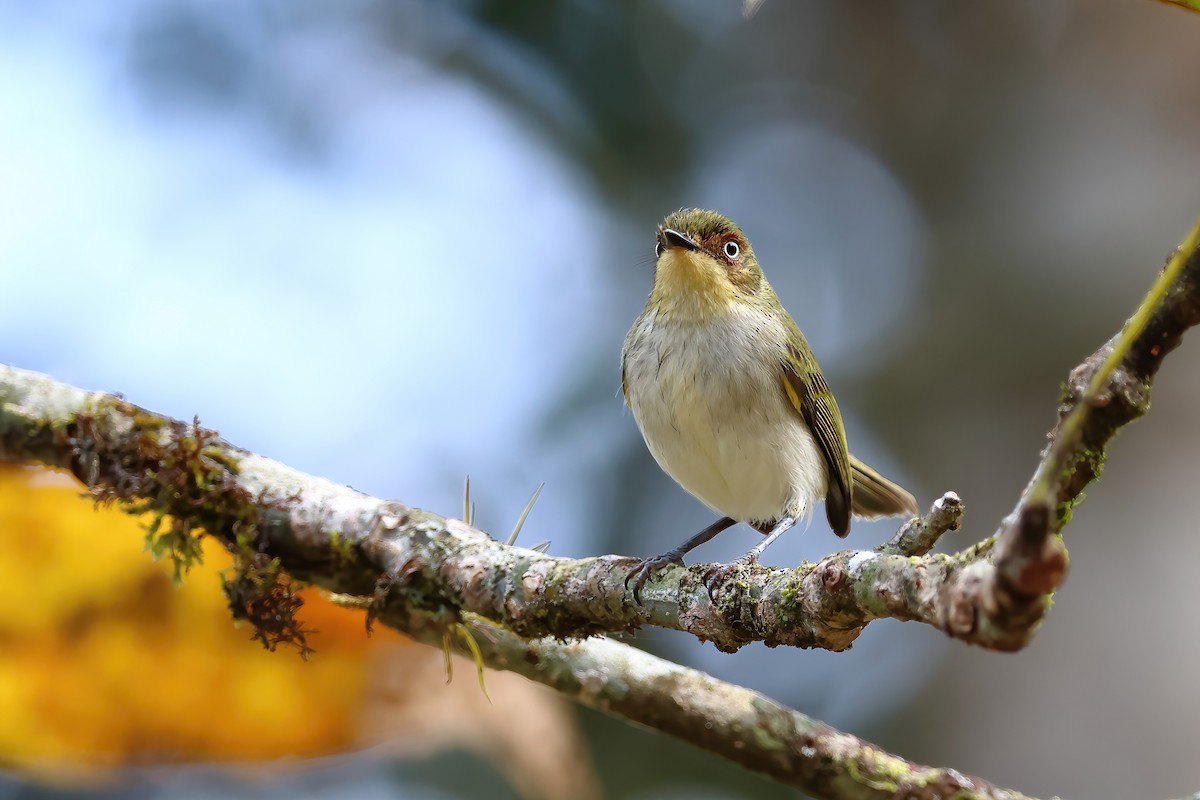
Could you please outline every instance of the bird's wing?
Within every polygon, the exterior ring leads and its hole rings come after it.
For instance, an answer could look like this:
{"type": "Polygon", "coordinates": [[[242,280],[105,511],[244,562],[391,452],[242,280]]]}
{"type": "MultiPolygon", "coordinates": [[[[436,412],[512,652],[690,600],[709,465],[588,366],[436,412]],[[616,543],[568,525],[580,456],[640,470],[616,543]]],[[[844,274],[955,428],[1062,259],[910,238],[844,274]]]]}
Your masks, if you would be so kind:
{"type": "Polygon", "coordinates": [[[840,537],[846,536],[850,530],[851,507],[851,468],[841,416],[831,392],[815,363],[807,375],[797,374],[792,363],[805,363],[799,354],[792,352],[792,359],[783,364],[783,387],[790,402],[808,426],[826,462],[828,481],[826,500],[826,513],[831,528],[840,537]]]}

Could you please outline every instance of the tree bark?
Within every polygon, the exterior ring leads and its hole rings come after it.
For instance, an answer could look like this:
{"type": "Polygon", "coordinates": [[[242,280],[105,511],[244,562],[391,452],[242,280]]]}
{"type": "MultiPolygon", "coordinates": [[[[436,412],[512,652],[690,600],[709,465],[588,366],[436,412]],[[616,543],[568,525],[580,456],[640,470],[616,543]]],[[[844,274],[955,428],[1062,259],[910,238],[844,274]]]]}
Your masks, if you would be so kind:
{"type": "Polygon", "coordinates": [[[748,565],[710,599],[703,580],[707,565],[665,569],[643,588],[644,606],[635,603],[623,583],[635,560],[614,556],[569,560],[498,542],[463,522],[365,495],[237,448],[207,429],[149,412],[112,395],[86,392],[34,373],[0,366],[0,460],[66,468],[101,502],[116,502],[131,513],[150,514],[150,549],[173,557],[180,575],[198,557],[200,532],[217,537],[234,553],[239,569],[226,585],[233,610],[258,626],[263,643],[305,645],[286,574],[363,601],[369,616],[428,643],[450,642],[495,668],[513,670],[594,707],[676,736],[820,797],[1021,797],[953,771],[917,766],[749,691],[595,635],[655,625],[686,631],[730,651],[750,642],[843,650],[871,620],[889,617],[932,624],[955,638],[990,649],[1015,650],[1029,642],[1066,573],[1067,553],[1060,534],[1086,485],[1100,475],[1107,440],[1149,408],[1150,385],[1164,358],[1200,320],[1200,224],[1172,256],[1144,301],[1123,329],[1071,373],[1042,461],[1016,507],[992,536],[952,555],[928,554],[940,535],[960,525],[963,506],[950,492],[885,544],[867,551],[842,551],[789,570],[748,565]]]}

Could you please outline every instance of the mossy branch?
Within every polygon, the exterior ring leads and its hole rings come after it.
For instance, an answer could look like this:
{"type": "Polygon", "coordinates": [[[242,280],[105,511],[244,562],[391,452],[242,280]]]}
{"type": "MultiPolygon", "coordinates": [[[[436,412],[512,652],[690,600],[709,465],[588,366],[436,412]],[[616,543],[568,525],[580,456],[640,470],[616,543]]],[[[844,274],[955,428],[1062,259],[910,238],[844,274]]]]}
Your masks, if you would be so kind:
{"type": "MultiPolygon", "coordinates": [[[[891,618],[924,622],[967,642],[994,649],[1017,650],[1029,641],[1065,571],[1067,555],[1059,533],[1086,484],[1099,474],[1108,438],[1148,408],[1150,384],[1162,360],[1200,315],[1200,246],[1193,230],[1127,327],[1072,373],[1051,443],[1024,497],[996,535],[952,555],[927,554],[941,534],[960,525],[963,504],[951,493],[940,499],[927,515],[907,524],[893,541],[869,551],[841,551],[791,569],[746,566],[711,599],[703,581],[706,565],[665,569],[644,587],[642,606],[633,602],[624,585],[631,561],[617,556],[569,560],[501,543],[463,522],[378,499],[306,475],[237,448],[200,426],[153,414],[111,395],[89,394],[38,375],[9,368],[0,371],[0,459],[67,467],[102,501],[119,501],[132,511],[155,515],[150,540],[154,551],[171,554],[183,570],[198,551],[193,538],[200,529],[220,538],[237,554],[250,579],[233,581],[237,586],[276,585],[254,565],[279,565],[285,572],[343,594],[375,596],[379,575],[388,575],[387,599],[417,608],[462,610],[487,618],[523,637],[577,638],[653,625],[686,631],[729,651],[751,642],[845,650],[872,619],[891,618]]],[[[237,594],[243,614],[256,599],[237,594]]],[[[280,605],[291,604],[290,594],[280,593],[280,605]]]]}
{"type": "Polygon", "coordinates": [[[1052,440],[1028,489],[996,535],[952,555],[928,555],[940,535],[960,525],[963,504],[951,493],[940,498],[927,515],[907,524],[891,541],[870,551],[843,551],[792,569],[747,567],[712,600],[702,582],[706,565],[665,569],[643,589],[644,607],[633,603],[623,584],[632,558],[561,559],[498,542],[465,523],[361,494],[237,448],[204,428],[151,413],[111,395],[85,392],[34,373],[0,366],[0,460],[68,468],[100,500],[153,516],[149,543],[184,570],[200,554],[193,539],[201,530],[218,538],[236,555],[238,572],[228,584],[235,613],[275,625],[261,636],[264,644],[291,643],[306,651],[287,574],[344,595],[370,598],[369,616],[437,645],[450,625],[468,624],[488,630],[479,643],[482,658],[493,667],[516,670],[597,708],[656,727],[823,797],[939,796],[992,797],[998,790],[957,773],[917,767],[751,693],[603,639],[571,643],[562,641],[652,624],[687,631],[730,651],[752,641],[845,650],[871,620],[887,617],[925,622],[967,642],[995,649],[1017,649],[1030,640],[1066,570],[1066,551],[1059,534],[1087,483],[1099,475],[1108,438],[1148,409],[1150,384],[1164,357],[1200,319],[1200,225],[1186,240],[1127,327],[1071,373],[1052,440]]]}
{"type": "MultiPolygon", "coordinates": [[[[67,468],[102,502],[117,502],[132,513],[151,515],[148,543],[155,553],[172,557],[180,575],[200,553],[195,538],[202,530],[222,540],[237,558],[240,573],[227,586],[236,614],[256,609],[253,586],[275,586],[275,568],[340,594],[364,596],[434,611],[452,609],[484,616],[523,637],[579,638],[652,624],[685,630],[731,650],[753,641],[840,650],[847,648],[865,622],[883,615],[938,623],[935,598],[906,590],[923,574],[940,574],[955,568],[955,560],[937,556],[911,561],[912,553],[926,552],[940,534],[958,525],[963,508],[955,496],[941,499],[929,515],[908,525],[894,542],[867,553],[847,551],[795,569],[769,571],[763,606],[772,606],[759,620],[735,612],[741,599],[715,608],[702,584],[687,570],[670,571],[647,586],[644,607],[632,602],[623,584],[632,560],[613,556],[571,560],[501,543],[464,522],[379,499],[304,474],[238,448],[196,423],[162,417],[111,395],[85,392],[34,373],[0,366],[0,459],[67,468]],[[673,574],[687,585],[666,591],[662,584],[673,574]]],[[[272,606],[248,615],[264,619],[279,608],[272,606]]]]}

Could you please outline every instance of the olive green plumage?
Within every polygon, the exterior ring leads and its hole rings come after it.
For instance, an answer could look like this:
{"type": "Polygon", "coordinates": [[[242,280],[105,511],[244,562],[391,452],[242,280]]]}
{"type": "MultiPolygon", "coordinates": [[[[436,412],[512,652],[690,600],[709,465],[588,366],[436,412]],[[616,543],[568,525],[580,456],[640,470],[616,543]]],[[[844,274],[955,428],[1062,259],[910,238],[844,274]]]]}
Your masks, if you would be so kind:
{"type": "MultiPolygon", "coordinates": [[[[730,520],[747,522],[765,532],[809,512],[814,502],[823,498],[829,525],[839,537],[848,534],[852,515],[869,517],[918,511],[912,495],[849,455],[840,412],[807,341],[770,286],[745,235],[731,220],[712,211],[685,209],[668,216],[657,231],[655,278],[647,305],[628,333],[622,355],[623,389],[643,437],[660,466],[687,490],[730,520]]],[[[669,554],[675,562],[681,554],[715,533],[707,531],[669,554]]]]}

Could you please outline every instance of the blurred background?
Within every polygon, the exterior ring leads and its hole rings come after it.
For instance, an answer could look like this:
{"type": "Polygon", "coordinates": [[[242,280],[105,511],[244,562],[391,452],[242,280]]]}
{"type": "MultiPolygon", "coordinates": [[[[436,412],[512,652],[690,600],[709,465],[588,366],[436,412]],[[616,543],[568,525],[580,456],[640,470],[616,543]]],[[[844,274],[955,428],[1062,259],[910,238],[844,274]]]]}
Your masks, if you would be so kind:
{"type": "MultiPolygon", "coordinates": [[[[1200,211],[1200,16],[1147,0],[979,3],[768,0],[747,20],[736,2],[438,2],[414,0],[112,0],[106,3],[0,1],[0,360],[205,424],[239,445],[373,494],[458,516],[468,472],[481,528],[505,536],[537,483],[548,484],[521,537],[558,555],[657,554],[710,522],[710,514],[657,470],[619,396],[619,348],[651,285],[654,226],[679,206],[715,207],[741,223],[784,303],[804,329],[840,402],[853,451],[914,490],[923,505],[951,488],[966,500],[969,524],[942,547],[962,547],[990,533],[1032,473],[1068,370],[1118,329],[1200,211]]],[[[101,617],[119,627],[149,607],[188,606],[232,637],[214,576],[193,576],[178,594],[141,552],[137,524],[105,516],[132,544],[105,581],[82,581],[63,567],[67,545],[21,562],[17,541],[84,528],[75,486],[9,469],[0,521],[11,608],[57,608],[44,620],[0,620],[0,798],[87,797],[785,797],[794,793],[658,735],[565,704],[509,676],[489,675],[489,707],[467,663],[446,689],[439,654],[390,637],[361,642],[361,618],[310,604],[323,635],[310,662],[245,641],[246,663],[150,619],[119,636],[83,633],[101,617]],[[189,704],[144,682],[170,664],[178,674],[216,657],[189,704]],[[145,600],[99,606],[94,593],[145,600]],[[146,653],[147,629],[170,655],[146,653]]],[[[1107,470],[1067,532],[1072,571],[1035,643],[1016,656],[971,650],[926,627],[875,622],[847,654],[749,648],[730,656],[673,633],[647,629],[631,643],[743,684],[916,761],[955,768],[1034,795],[1168,798],[1200,790],[1196,591],[1200,354],[1188,345],[1170,359],[1155,388],[1154,412],[1115,441],[1107,470]]],[[[766,562],[788,566],[842,547],[817,520],[772,548],[766,562]]],[[[700,560],[728,560],[758,537],[738,527],[695,553],[700,560]]],[[[895,530],[889,521],[856,524],[848,546],[872,546],[895,530]]]]}

